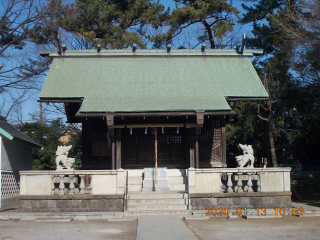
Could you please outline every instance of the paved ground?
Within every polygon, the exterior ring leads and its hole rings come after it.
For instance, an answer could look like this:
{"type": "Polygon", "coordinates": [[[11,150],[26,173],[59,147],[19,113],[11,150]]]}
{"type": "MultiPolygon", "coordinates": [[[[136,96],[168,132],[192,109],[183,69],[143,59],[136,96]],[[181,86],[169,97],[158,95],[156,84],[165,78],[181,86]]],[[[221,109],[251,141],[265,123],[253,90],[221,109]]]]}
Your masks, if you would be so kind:
{"type": "Polygon", "coordinates": [[[188,226],[198,239],[203,240],[226,239],[235,239],[239,240],[243,239],[247,240],[266,239],[275,239],[279,240],[284,239],[309,239],[307,240],[316,239],[320,239],[320,217],[303,217],[285,216],[281,218],[271,218],[247,219],[239,218],[237,219],[215,218],[207,220],[191,220],[185,221],[186,225],[188,226]]]}
{"type": "Polygon", "coordinates": [[[142,216],[138,217],[138,221],[137,240],[163,240],[161,239],[170,240],[195,240],[197,239],[194,235],[184,223],[179,216],[142,216]]]}
{"type": "MultiPolygon", "coordinates": [[[[305,213],[314,214],[319,215],[318,217],[305,217],[285,216],[281,218],[267,218],[262,216],[258,219],[250,219],[236,218],[226,219],[226,217],[212,217],[208,220],[190,220],[182,221],[180,216],[137,216],[137,220],[116,222],[105,220],[101,220],[79,221],[75,220],[63,223],[59,222],[40,222],[16,220],[7,220],[6,216],[11,216],[10,218],[17,216],[17,206],[12,206],[5,209],[0,209],[0,240],[5,239],[42,239],[125,239],[140,239],[138,240],[151,239],[153,240],[162,239],[168,240],[175,239],[191,240],[196,239],[208,240],[217,239],[246,239],[244,240],[258,239],[320,239],[320,212],[320,208],[314,207],[311,203],[306,204],[293,202],[292,207],[303,207],[305,213]]],[[[274,209],[267,209],[267,215],[274,214],[274,209]]],[[[84,213],[74,213],[80,215],[84,213]]]]}
{"type": "Polygon", "coordinates": [[[6,239],[36,240],[66,239],[73,240],[83,240],[92,239],[96,240],[101,239],[115,239],[132,240],[136,239],[137,220],[121,222],[111,222],[99,220],[85,221],[75,221],[63,223],[59,223],[55,222],[51,223],[36,222],[30,221],[0,221],[0,239],[2,240],[6,239]]]}

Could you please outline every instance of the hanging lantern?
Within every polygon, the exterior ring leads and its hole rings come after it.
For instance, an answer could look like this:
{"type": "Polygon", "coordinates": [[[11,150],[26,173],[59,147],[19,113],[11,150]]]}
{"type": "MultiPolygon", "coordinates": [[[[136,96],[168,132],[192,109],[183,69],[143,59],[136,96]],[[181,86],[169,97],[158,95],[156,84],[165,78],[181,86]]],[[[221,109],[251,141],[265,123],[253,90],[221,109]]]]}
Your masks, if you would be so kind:
{"type": "Polygon", "coordinates": [[[179,127],[177,127],[177,134],[179,134],[179,127]]]}
{"type": "Polygon", "coordinates": [[[146,126],[145,133],[146,135],[147,133],[147,128],[146,126]]]}
{"type": "Polygon", "coordinates": [[[162,127],[162,134],[164,134],[164,127],[162,127]]]}
{"type": "Polygon", "coordinates": [[[130,128],[130,135],[132,135],[132,128],[130,128]]]}

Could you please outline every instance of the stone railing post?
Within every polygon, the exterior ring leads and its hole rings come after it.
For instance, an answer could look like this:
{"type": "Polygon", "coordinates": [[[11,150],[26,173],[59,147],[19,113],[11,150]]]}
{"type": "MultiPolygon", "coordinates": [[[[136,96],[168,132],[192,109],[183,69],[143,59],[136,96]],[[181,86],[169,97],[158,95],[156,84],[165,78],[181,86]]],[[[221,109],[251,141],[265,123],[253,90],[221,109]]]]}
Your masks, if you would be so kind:
{"type": "Polygon", "coordinates": [[[222,181],[222,173],[219,173],[220,179],[220,193],[224,193],[224,192],[226,188],[222,181]]]}
{"type": "Polygon", "coordinates": [[[242,192],[243,192],[242,185],[242,180],[241,175],[244,173],[237,173],[238,177],[237,187],[238,185],[238,187],[236,191],[237,193],[242,192]]]}
{"type": "Polygon", "coordinates": [[[51,194],[54,195],[55,186],[54,183],[55,179],[55,175],[51,175],[52,186],[51,187],[51,194]]]}
{"type": "Polygon", "coordinates": [[[64,191],[65,187],[64,182],[64,176],[66,175],[59,175],[60,179],[59,189],[60,189],[59,195],[64,195],[64,191]]]}
{"type": "Polygon", "coordinates": [[[261,187],[260,176],[261,172],[258,172],[257,175],[257,192],[261,192],[261,187]]]}
{"type": "Polygon", "coordinates": [[[229,193],[233,193],[233,191],[232,186],[233,186],[232,182],[231,177],[233,173],[227,173],[228,177],[228,181],[227,184],[228,188],[227,192],[229,193]]]}
{"type": "Polygon", "coordinates": [[[253,192],[252,185],[253,185],[252,182],[251,176],[255,173],[247,173],[248,175],[247,190],[247,192],[253,192]]]}
{"type": "Polygon", "coordinates": [[[81,179],[80,182],[80,187],[79,185],[80,190],[79,194],[85,194],[85,190],[84,192],[85,186],[84,181],[85,175],[79,175],[80,179],[81,179]]]}
{"type": "Polygon", "coordinates": [[[74,183],[74,179],[75,175],[69,175],[70,181],[70,185],[69,186],[70,190],[69,194],[71,194],[71,195],[75,194],[74,191],[75,186],[74,183]]]}

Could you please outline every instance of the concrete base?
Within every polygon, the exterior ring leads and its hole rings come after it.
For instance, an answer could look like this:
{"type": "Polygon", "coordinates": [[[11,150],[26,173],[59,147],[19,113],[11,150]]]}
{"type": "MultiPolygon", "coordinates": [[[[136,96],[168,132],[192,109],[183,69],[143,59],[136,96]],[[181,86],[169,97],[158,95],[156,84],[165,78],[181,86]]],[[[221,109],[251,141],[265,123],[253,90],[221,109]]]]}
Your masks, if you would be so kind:
{"type": "Polygon", "coordinates": [[[20,203],[19,202],[19,196],[15,197],[11,197],[5,198],[1,198],[0,206],[1,208],[4,207],[16,204],[20,203]]]}
{"type": "Polygon", "coordinates": [[[120,194],[118,195],[67,195],[59,196],[55,195],[47,196],[20,196],[20,206],[19,211],[22,212],[81,212],[104,211],[118,211],[123,212],[124,199],[124,195],[120,194]]]}
{"type": "Polygon", "coordinates": [[[280,208],[282,207],[287,208],[291,208],[291,192],[270,192],[266,193],[258,192],[251,193],[227,193],[219,194],[221,193],[211,194],[190,194],[190,198],[191,206],[192,210],[204,210],[207,208],[219,208],[219,207],[232,209],[241,208],[253,208],[251,209],[260,208],[280,208]]]}

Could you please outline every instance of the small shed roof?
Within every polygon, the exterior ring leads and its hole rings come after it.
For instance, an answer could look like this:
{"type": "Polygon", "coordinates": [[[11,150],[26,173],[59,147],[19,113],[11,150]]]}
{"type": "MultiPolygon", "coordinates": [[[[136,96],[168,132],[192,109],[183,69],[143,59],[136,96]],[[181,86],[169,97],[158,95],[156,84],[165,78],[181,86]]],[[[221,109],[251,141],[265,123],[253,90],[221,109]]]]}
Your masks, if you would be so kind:
{"type": "Polygon", "coordinates": [[[31,138],[26,135],[18,130],[10,124],[7,121],[4,117],[0,116],[0,134],[2,134],[2,135],[10,140],[17,141],[40,149],[42,148],[38,143],[31,138]]]}
{"type": "Polygon", "coordinates": [[[49,55],[54,58],[40,95],[41,100],[54,99],[82,98],[83,100],[80,112],[143,112],[166,111],[220,111],[231,110],[225,98],[268,98],[268,95],[249,58],[256,52],[250,51],[239,54],[232,50],[207,50],[203,52],[199,50],[171,50],[169,54],[164,50],[138,50],[134,53],[130,50],[103,50],[99,53],[95,50],[67,51],[61,55],[54,53],[39,52],[43,55],[49,55]]]}

